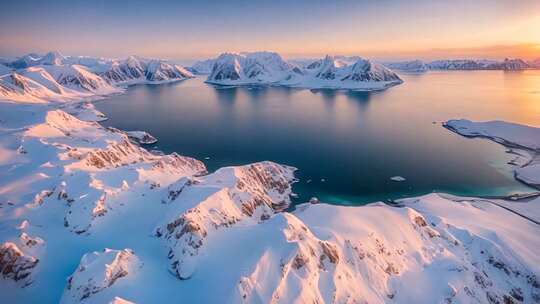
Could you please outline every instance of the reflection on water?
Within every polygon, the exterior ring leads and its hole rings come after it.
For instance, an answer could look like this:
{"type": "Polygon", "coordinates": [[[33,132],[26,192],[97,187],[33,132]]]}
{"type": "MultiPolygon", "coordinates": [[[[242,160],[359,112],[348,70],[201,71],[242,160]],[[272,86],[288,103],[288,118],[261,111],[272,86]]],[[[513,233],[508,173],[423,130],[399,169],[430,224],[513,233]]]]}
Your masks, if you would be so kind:
{"type": "Polygon", "coordinates": [[[314,195],[326,201],[344,204],[356,204],[439,191],[465,195],[501,195],[529,189],[514,180],[506,162],[511,159],[503,147],[485,140],[473,140],[461,137],[441,127],[440,122],[453,118],[467,118],[477,120],[501,119],[534,125],[540,125],[540,94],[530,94],[540,89],[540,73],[536,71],[517,73],[506,73],[500,71],[432,72],[426,74],[402,75],[406,83],[382,92],[355,92],[328,90],[306,90],[278,87],[260,87],[224,88],[204,84],[201,78],[168,85],[146,85],[131,87],[125,95],[115,96],[96,105],[111,118],[105,124],[128,130],[146,130],[158,138],[157,148],[167,152],[174,151],[201,159],[209,157],[205,162],[210,170],[229,165],[235,165],[264,160],[271,160],[297,167],[300,180],[295,186],[302,202],[314,195]],[[393,182],[389,178],[396,175],[405,176],[406,182],[393,182]]]}

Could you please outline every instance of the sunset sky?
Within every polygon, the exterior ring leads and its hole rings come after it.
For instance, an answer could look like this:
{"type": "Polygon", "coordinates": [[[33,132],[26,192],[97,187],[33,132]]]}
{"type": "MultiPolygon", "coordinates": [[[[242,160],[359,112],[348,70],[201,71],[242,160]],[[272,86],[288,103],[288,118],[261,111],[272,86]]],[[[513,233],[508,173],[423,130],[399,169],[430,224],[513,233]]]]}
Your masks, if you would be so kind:
{"type": "Polygon", "coordinates": [[[490,58],[519,57],[529,59],[540,57],[540,0],[503,1],[463,0],[449,1],[315,1],[113,1],[33,1],[19,0],[3,2],[0,13],[0,56],[15,56],[30,52],[44,52],[55,49],[67,55],[83,55],[121,57],[133,54],[172,59],[197,59],[212,56],[224,51],[274,50],[288,57],[307,57],[328,54],[360,55],[379,59],[436,58],[490,58]]]}

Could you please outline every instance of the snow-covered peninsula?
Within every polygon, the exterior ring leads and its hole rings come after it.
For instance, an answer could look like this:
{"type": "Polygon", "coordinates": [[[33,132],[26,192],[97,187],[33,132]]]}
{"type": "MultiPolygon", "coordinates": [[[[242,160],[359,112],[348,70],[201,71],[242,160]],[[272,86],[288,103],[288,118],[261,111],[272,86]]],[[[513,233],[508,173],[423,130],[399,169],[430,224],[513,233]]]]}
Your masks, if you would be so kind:
{"type": "MultiPolygon", "coordinates": [[[[404,199],[388,204],[379,202],[357,207],[328,205],[315,200],[290,208],[296,168],[267,161],[222,168],[210,173],[202,161],[175,153],[167,155],[151,153],[140,145],[157,140],[145,132],[126,132],[98,124],[107,117],[86,101],[86,97],[98,95],[80,86],[86,83],[99,84],[99,88],[117,90],[117,83],[127,83],[81,65],[75,64],[87,81],[67,81],[59,89],[86,93],[55,103],[57,95],[4,95],[0,106],[0,293],[5,303],[159,303],[163,302],[232,303],[540,303],[540,199],[534,196],[518,201],[489,198],[460,197],[439,193],[404,199]]],[[[540,129],[502,122],[477,123],[464,120],[446,122],[445,127],[465,136],[491,138],[517,152],[516,177],[533,186],[540,186],[540,176],[536,167],[540,129]]],[[[341,66],[327,57],[308,75],[325,77],[361,77],[368,63],[359,60],[351,66],[341,66]]],[[[289,64],[273,65],[273,71],[255,64],[248,69],[241,68],[243,81],[247,71],[257,71],[255,78],[274,80],[280,70],[295,73],[289,64]]],[[[17,68],[16,76],[38,66],[49,72],[43,78],[58,83],[58,75],[49,71],[66,66],[47,58],[35,65],[17,68]]],[[[143,74],[129,79],[148,82],[148,70],[154,71],[153,75],[177,75],[167,65],[146,63],[143,74]]],[[[135,67],[129,58],[125,66],[135,67]]],[[[235,68],[222,75],[234,75],[235,68]]]]}
{"type": "Polygon", "coordinates": [[[475,122],[463,119],[459,120],[450,120],[443,125],[453,131],[464,136],[471,137],[481,137],[490,139],[503,145],[510,149],[508,152],[516,156],[512,163],[516,166],[515,173],[515,178],[527,184],[532,185],[540,190],[540,128],[501,121],[475,122]]]}

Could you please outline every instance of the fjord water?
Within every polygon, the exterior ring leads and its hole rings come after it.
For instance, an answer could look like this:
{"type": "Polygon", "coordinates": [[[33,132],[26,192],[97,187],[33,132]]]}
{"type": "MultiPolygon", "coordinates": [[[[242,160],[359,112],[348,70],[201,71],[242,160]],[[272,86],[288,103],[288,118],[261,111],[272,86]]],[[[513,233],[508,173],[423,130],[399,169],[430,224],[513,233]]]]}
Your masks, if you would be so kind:
{"type": "Polygon", "coordinates": [[[513,158],[504,147],[484,139],[468,139],[453,133],[441,126],[441,122],[456,118],[465,118],[473,120],[503,120],[540,126],[540,71],[507,72],[499,71],[458,71],[452,72],[431,72],[423,74],[402,74],[403,84],[381,92],[351,92],[327,90],[314,91],[276,87],[223,88],[204,84],[204,77],[163,85],[142,85],[130,87],[126,94],[111,97],[95,105],[110,118],[103,124],[126,130],[146,130],[160,140],[154,147],[167,153],[173,152],[203,160],[210,171],[226,166],[269,160],[296,167],[299,180],[294,186],[294,191],[299,194],[296,202],[304,202],[314,196],[325,202],[340,204],[360,204],[428,193],[436,191],[462,195],[488,196],[527,192],[532,190],[514,179],[511,169],[506,163],[513,158]],[[391,176],[402,176],[407,179],[403,182],[390,181],[391,176]]]}

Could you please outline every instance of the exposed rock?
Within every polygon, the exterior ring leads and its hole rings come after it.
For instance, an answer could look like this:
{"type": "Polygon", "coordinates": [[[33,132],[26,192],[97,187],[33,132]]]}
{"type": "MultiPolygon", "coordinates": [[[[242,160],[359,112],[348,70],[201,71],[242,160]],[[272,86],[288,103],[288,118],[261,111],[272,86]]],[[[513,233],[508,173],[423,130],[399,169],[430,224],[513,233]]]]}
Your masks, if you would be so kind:
{"type": "MultiPolygon", "coordinates": [[[[3,278],[13,280],[17,282],[19,281],[23,282],[23,286],[31,285],[32,281],[31,274],[39,262],[39,259],[24,253],[15,243],[9,242],[5,242],[0,247],[0,272],[3,278]]],[[[36,240],[30,238],[25,234],[24,238],[29,247],[37,244],[36,240]]]]}
{"type": "Polygon", "coordinates": [[[125,133],[129,136],[129,138],[134,140],[140,144],[153,144],[157,142],[157,139],[148,133],[144,131],[129,131],[125,133]]]}
{"type": "Polygon", "coordinates": [[[243,220],[249,219],[253,221],[266,220],[274,213],[280,211],[290,203],[291,188],[290,183],[293,179],[294,168],[283,166],[269,162],[263,162],[246,166],[225,168],[221,169],[210,175],[194,180],[183,179],[168,188],[165,203],[174,201],[180,210],[178,214],[162,226],[157,228],[155,234],[159,237],[163,236],[168,242],[170,247],[169,255],[171,270],[179,279],[188,279],[196,269],[197,257],[205,242],[205,238],[213,231],[232,226],[243,220]],[[202,196],[196,206],[186,209],[185,204],[190,207],[193,195],[200,197],[201,193],[209,193],[202,196]]]}
{"type": "Polygon", "coordinates": [[[69,278],[63,297],[70,298],[75,301],[80,301],[88,298],[104,289],[113,287],[116,281],[128,276],[135,276],[143,264],[135,255],[133,251],[129,249],[119,250],[105,249],[104,251],[85,254],[76,270],[69,278]]]}

